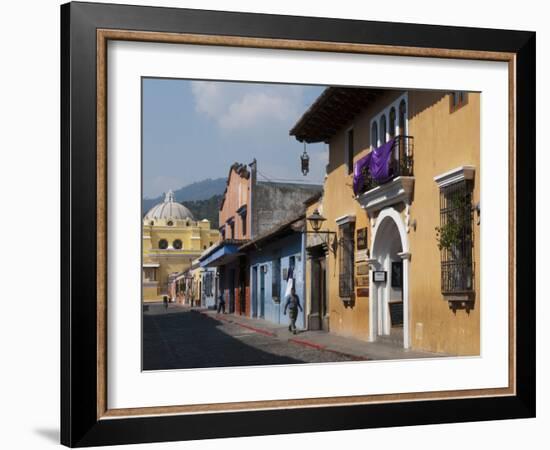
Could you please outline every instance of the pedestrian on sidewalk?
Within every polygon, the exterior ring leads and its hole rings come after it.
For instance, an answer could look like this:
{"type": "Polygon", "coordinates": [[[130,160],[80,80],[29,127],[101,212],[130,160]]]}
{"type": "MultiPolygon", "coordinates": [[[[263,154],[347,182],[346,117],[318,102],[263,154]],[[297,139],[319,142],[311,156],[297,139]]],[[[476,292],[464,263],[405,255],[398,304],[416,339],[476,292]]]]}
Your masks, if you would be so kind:
{"type": "Polygon", "coordinates": [[[222,292],[219,297],[218,309],[217,311],[218,315],[221,311],[224,315],[225,313],[225,302],[224,295],[222,292]]]}
{"type": "Polygon", "coordinates": [[[168,308],[168,296],[164,295],[163,297],[163,301],[165,309],[166,311],[168,308]]]}
{"type": "Polygon", "coordinates": [[[289,331],[293,332],[293,335],[297,333],[296,325],[296,321],[298,316],[298,310],[303,311],[300,302],[298,295],[295,292],[295,288],[293,287],[290,294],[286,299],[286,303],[284,309],[284,313],[286,316],[287,307],[289,310],[289,316],[290,320],[289,331]]]}

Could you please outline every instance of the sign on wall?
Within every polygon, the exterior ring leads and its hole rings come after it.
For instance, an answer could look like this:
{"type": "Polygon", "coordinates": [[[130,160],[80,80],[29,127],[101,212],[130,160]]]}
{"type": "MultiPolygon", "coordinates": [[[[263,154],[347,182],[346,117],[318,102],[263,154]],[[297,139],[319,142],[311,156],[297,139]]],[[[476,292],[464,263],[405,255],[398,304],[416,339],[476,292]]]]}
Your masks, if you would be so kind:
{"type": "Polygon", "coordinates": [[[357,250],[366,250],[368,247],[368,236],[367,229],[366,227],[357,230],[357,250]]]}
{"type": "Polygon", "coordinates": [[[368,250],[366,249],[362,250],[358,250],[355,255],[355,258],[356,262],[366,261],[368,258],[368,250]]]}
{"type": "Polygon", "coordinates": [[[394,326],[398,326],[403,325],[403,319],[404,315],[403,302],[389,302],[388,304],[390,313],[391,325],[394,326]]]}
{"type": "Polygon", "coordinates": [[[396,262],[392,262],[391,285],[391,287],[401,289],[403,286],[403,265],[402,261],[398,261],[396,262]]]}
{"type": "Polygon", "coordinates": [[[359,287],[368,287],[369,285],[369,276],[367,275],[365,276],[357,276],[356,279],[356,286],[359,287]]]}
{"type": "Polygon", "coordinates": [[[358,288],[357,291],[357,297],[369,297],[369,289],[368,287],[366,288],[358,288]]]}
{"type": "Polygon", "coordinates": [[[387,272],[385,271],[374,271],[373,274],[373,281],[376,282],[386,282],[387,278],[387,272]]]}
{"type": "Polygon", "coordinates": [[[356,274],[360,276],[369,274],[369,265],[366,263],[361,263],[356,265],[356,274]]]}

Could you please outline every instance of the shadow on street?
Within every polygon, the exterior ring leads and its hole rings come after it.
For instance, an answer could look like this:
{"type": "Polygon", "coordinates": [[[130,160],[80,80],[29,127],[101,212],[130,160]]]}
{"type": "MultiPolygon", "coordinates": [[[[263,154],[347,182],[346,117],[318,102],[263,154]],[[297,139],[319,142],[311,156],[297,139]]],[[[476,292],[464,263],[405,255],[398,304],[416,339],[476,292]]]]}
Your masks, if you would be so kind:
{"type": "Polygon", "coordinates": [[[275,354],[256,347],[269,347],[272,343],[273,339],[268,336],[260,336],[251,334],[250,338],[254,340],[254,346],[246,344],[240,339],[227,333],[228,324],[193,311],[182,311],[174,312],[169,310],[165,313],[143,313],[143,370],[156,370],[198,368],[227,367],[258,365],[295,364],[304,362],[302,360],[275,354]]]}

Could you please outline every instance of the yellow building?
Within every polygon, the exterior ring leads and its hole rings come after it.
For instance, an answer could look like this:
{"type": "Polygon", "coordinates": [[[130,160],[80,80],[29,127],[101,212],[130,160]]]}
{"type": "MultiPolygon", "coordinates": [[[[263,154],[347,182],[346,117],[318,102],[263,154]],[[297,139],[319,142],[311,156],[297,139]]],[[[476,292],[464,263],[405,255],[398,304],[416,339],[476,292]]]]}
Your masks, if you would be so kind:
{"type": "Polygon", "coordinates": [[[317,210],[324,219],[321,230],[335,232],[336,243],[308,233],[307,298],[310,327],[371,341],[387,341],[409,348],[458,355],[478,355],[480,350],[479,245],[480,235],[480,97],[479,93],[335,88],[327,88],[290,131],[300,141],[329,143],[329,157],[323,197],[312,199],[307,205],[307,217],[317,210]],[[386,179],[375,179],[374,153],[378,157],[387,151],[386,179]]]}
{"type": "Polygon", "coordinates": [[[142,246],[143,256],[142,264],[143,268],[143,302],[149,302],[162,301],[163,295],[168,295],[168,283],[170,274],[181,273],[191,266],[192,260],[198,257],[204,249],[210,246],[219,239],[219,231],[210,229],[210,222],[206,219],[197,221],[186,207],[175,201],[173,192],[169,191],[166,195],[164,202],[157,204],[146,213],[143,219],[143,242],[142,246]]]}

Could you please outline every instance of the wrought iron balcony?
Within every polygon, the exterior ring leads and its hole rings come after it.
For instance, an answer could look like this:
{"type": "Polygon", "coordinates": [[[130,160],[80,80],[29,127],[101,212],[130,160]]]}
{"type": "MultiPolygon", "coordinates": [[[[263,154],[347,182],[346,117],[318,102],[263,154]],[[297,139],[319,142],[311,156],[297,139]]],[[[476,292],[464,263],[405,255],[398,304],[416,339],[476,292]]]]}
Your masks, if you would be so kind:
{"type": "Polygon", "coordinates": [[[363,172],[364,180],[364,185],[362,192],[368,191],[376,187],[390,182],[395,178],[399,176],[413,176],[414,172],[413,171],[414,161],[413,157],[414,147],[414,137],[401,135],[394,138],[394,142],[391,151],[391,156],[388,162],[389,166],[388,171],[389,177],[382,182],[375,180],[368,171],[363,172]]]}
{"type": "Polygon", "coordinates": [[[463,259],[455,261],[441,261],[441,290],[444,295],[467,293],[473,292],[473,265],[471,261],[467,259],[463,259]]]}
{"type": "Polygon", "coordinates": [[[412,136],[398,136],[391,141],[375,150],[357,162],[354,172],[354,190],[358,203],[365,209],[369,215],[375,213],[385,207],[402,202],[410,204],[414,188],[413,154],[414,148],[414,141],[412,136]]]}

